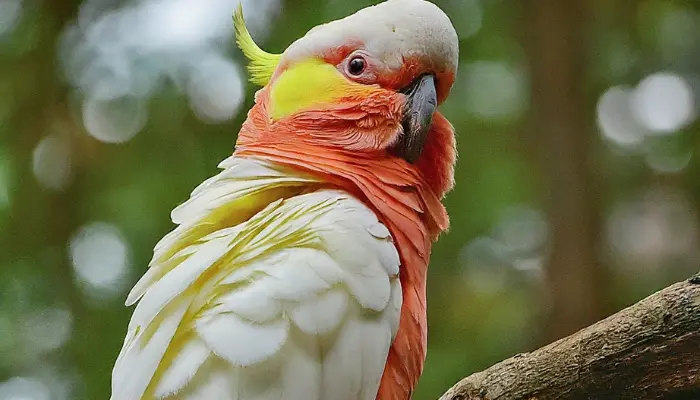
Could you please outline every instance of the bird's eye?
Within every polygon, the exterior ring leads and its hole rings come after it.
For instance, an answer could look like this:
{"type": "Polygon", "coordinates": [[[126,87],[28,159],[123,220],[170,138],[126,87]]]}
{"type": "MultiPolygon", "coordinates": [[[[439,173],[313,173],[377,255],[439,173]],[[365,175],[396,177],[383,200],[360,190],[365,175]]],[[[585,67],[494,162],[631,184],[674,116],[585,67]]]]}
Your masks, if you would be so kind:
{"type": "Polygon", "coordinates": [[[359,76],[365,71],[366,67],[366,63],[365,59],[359,56],[356,56],[350,60],[347,66],[348,74],[355,76],[359,76]]]}

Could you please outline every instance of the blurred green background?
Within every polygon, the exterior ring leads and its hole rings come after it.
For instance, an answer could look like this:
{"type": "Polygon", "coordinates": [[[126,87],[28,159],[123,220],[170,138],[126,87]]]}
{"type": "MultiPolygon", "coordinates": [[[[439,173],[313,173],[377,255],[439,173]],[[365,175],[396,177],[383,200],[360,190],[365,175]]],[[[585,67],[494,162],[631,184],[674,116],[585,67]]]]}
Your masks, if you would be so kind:
{"type": "MultiPolygon", "coordinates": [[[[461,63],[456,85],[443,111],[456,127],[460,152],[456,189],[445,199],[454,226],[435,246],[429,275],[429,356],[415,399],[435,399],[462,376],[570,333],[698,270],[700,215],[698,96],[700,85],[700,2],[648,0],[435,0],[453,19],[461,42],[461,63]]],[[[237,0],[0,0],[0,400],[107,399],[111,368],[121,345],[131,310],[123,306],[126,293],[144,271],[158,239],[172,228],[168,213],[199,183],[216,172],[216,164],[232,152],[237,132],[257,89],[247,82],[242,56],[233,43],[231,16],[237,0]]],[[[376,1],[318,0],[250,0],[243,3],[253,36],[269,51],[279,52],[314,25],[352,13],[376,1]]]]}

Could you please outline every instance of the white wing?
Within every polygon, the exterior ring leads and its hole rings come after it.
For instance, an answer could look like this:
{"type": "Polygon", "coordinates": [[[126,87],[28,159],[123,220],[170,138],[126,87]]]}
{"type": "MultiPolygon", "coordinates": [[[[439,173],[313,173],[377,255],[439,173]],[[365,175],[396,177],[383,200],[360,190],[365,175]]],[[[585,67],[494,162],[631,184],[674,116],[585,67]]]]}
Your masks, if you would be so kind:
{"type": "Polygon", "coordinates": [[[370,209],[346,193],[326,189],[303,194],[315,185],[313,178],[291,175],[289,171],[258,162],[231,158],[221,165],[227,169],[195,190],[191,199],[172,214],[175,221],[182,224],[158,244],[151,268],[128,297],[131,304],[140,298],[113,373],[112,400],[159,399],[225,400],[232,399],[374,400],[390,346],[398,327],[401,302],[398,255],[389,233],[370,209]],[[262,208],[258,204],[281,194],[286,197],[262,208]]]}

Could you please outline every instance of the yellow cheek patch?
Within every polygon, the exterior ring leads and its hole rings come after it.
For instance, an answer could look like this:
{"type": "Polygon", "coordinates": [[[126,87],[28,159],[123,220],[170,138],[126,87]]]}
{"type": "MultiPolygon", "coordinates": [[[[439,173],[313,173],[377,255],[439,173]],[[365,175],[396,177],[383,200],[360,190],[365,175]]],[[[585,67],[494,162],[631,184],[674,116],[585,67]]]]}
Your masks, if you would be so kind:
{"type": "Polygon", "coordinates": [[[360,96],[372,90],[370,86],[360,84],[347,80],[335,67],[319,59],[314,58],[294,64],[280,75],[273,83],[270,93],[270,99],[269,108],[271,117],[276,120],[319,105],[332,103],[342,98],[355,95],[360,96]]]}

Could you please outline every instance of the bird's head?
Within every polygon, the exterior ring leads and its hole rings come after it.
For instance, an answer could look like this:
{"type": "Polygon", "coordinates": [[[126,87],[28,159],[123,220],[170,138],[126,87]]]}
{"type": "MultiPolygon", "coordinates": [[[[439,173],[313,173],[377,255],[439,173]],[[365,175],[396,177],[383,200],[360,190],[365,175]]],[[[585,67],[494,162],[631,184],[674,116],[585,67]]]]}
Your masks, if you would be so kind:
{"type": "Polygon", "coordinates": [[[450,19],[435,5],[425,0],[389,0],[383,3],[363,9],[348,17],[315,27],[280,54],[269,54],[257,46],[246,29],[240,7],[234,17],[238,44],[248,59],[252,82],[265,87],[256,95],[256,102],[238,144],[243,145],[251,141],[284,140],[296,145],[348,153],[360,158],[397,160],[420,172],[440,197],[451,187],[455,157],[453,128],[436,109],[448,96],[454,81],[458,63],[458,38],[450,19]],[[280,139],[279,132],[284,132],[285,137],[280,139]]]}

